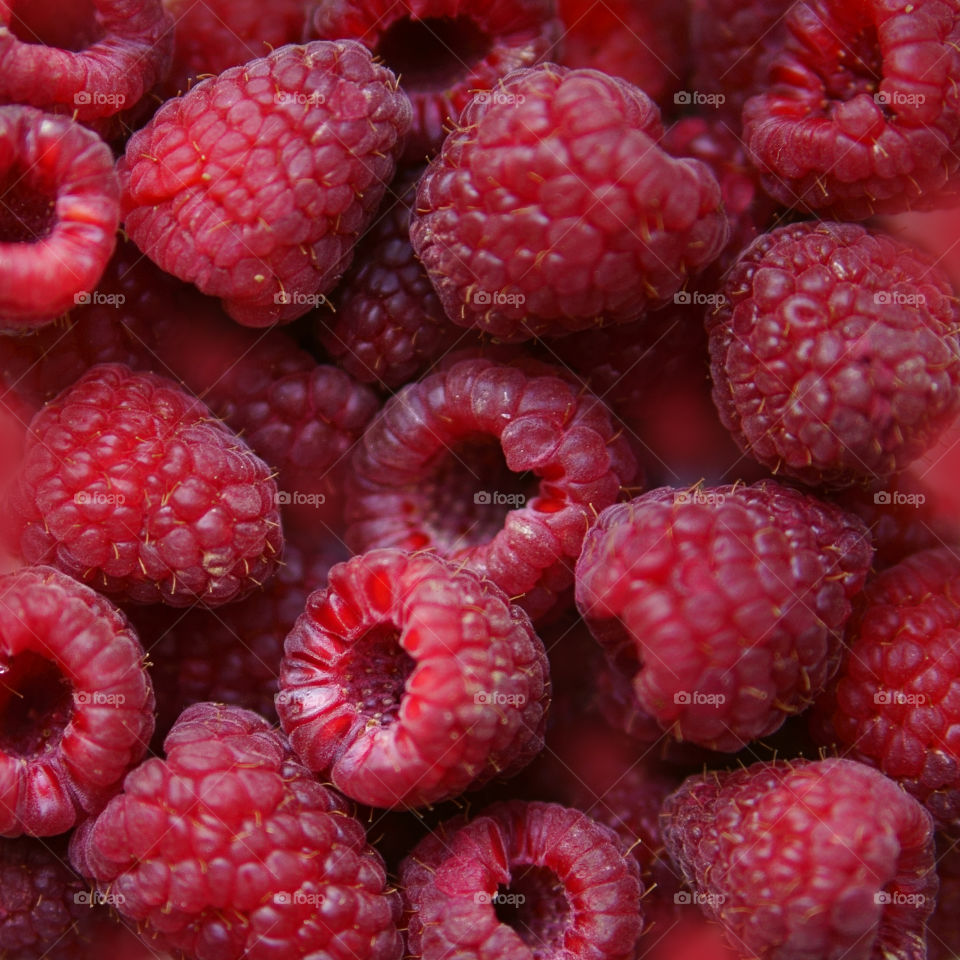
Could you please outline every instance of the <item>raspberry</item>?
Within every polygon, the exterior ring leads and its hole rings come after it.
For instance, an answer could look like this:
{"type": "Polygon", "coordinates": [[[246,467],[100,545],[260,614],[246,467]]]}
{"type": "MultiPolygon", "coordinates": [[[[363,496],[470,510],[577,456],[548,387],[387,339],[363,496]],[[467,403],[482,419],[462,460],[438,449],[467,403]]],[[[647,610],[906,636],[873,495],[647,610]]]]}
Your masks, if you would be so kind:
{"type": "Polygon", "coordinates": [[[671,159],[655,142],[662,134],[658,109],[639,88],[598,72],[546,65],[509,74],[492,97],[476,96],[421,181],[410,235],[450,320],[461,326],[478,328],[504,340],[530,339],[639,318],[650,304],[665,301],[720,254],[728,235],[717,179],[699,161],[671,159]]]}
{"type": "Polygon", "coordinates": [[[328,774],[336,787],[361,803],[382,807],[416,807],[451,798],[496,776],[508,777],[527,764],[542,747],[544,715],[548,701],[546,654],[526,615],[497,588],[476,575],[428,553],[411,555],[398,550],[376,550],[332,567],[327,588],[310,596],[305,612],[286,639],[276,711],[296,753],[310,769],[328,774]]]}
{"type": "Polygon", "coordinates": [[[955,182],[960,161],[960,93],[955,82],[960,70],[960,8],[942,0],[885,3],[880,0],[851,4],[841,0],[807,0],[793,5],[787,14],[782,47],[773,55],[763,90],[745,104],[743,137],[771,195],[784,204],[848,219],[864,219],[878,213],[930,207],[957,193],[955,182]]]}
{"type": "Polygon", "coordinates": [[[938,859],[937,867],[940,883],[936,908],[930,920],[928,932],[928,960],[953,960],[960,952],[960,862],[960,853],[954,840],[939,836],[937,845],[938,859]]]}
{"type": "Polygon", "coordinates": [[[960,825],[960,756],[955,733],[960,716],[952,688],[960,676],[960,654],[956,642],[960,609],[955,599],[960,583],[960,558],[951,550],[944,548],[920,552],[878,575],[864,590],[861,609],[849,632],[849,648],[833,691],[816,707],[843,751],[853,758],[876,766],[923,803],[942,826],[960,825]]]}
{"type": "Polygon", "coordinates": [[[264,326],[302,316],[330,290],[349,264],[356,239],[372,218],[394,170],[394,158],[409,124],[410,106],[391,72],[374,63],[362,45],[346,41],[282,47],[269,55],[200,83],[184,96],[165,103],[146,127],[132,136],[119,163],[127,232],[133,241],[164,270],[196,285],[202,292],[222,298],[228,314],[245,325],[264,326]]]}
{"type": "Polygon", "coordinates": [[[873,556],[866,529],[859,520],[813,498],[768,480],[749,486],[729,486],[681,491],[667,486],[604,510],[586,536],[576,572],[576,604],[602,646],[634,675],[633,689],[641,707],[677,738],[717,750],[733,751],[780,728],[787,716],[803,709],[820,693],[836,669],[842,629],[851,612],[851,597],[861,589],[873,556]]]}
{"type": "Polygon", "coordinates": [[[332,320],[321,318],[316,324],[317,337],[328,354],[356,379],[391,389],[401,386],[421,374],[429,364],[449,351],[466,334],[449,323],[430,282],[409,241],[410,208],[415,204],[416,187],[422,171],[419,167],[398,178],[392,186],[388,207],[361,241],[353,267],[340,286],[336,313],[332,320]]]}
{"type": "Polygon", "coordinates": [[[284,740],[258,715],[237,708],[203,702],[186,710],[165,740],[166,759],[150,758],[126,777],[124,792],[72,837],[71,857],[78,870],[116,897],[120,914],[140,924],[143,935],[160,947],[207,960],[265,960],[269,958],[323,956],[335,960],[399,960],[403,949],[395,924],[399,904],[395,894],[385,893],[385,874],[379,857],[366,845],[362,826],[345,811],[341,799],[315,781],[292,757],[284,740]]]}
{"type": "MultiPolygon", "coordinates": [[[[57,117],[26,106],[0,107],[0,274],[5,278],[0,293],[0,332],[46,325],[75,304],[76,299],[94,289],[112,253],[120,214],[119,187],[110,150],[96,135],[64,117],[57,117]]],[[[0,47],[4,38],[0,27],[0,47]]]]}
{"type": "Polygon", "coordinates": [[[733,266],[722,289],[725,300],[707,317],[714,399],[721,417],[745,452],[772,470],[811,483],[845,484],[859,478],[870,480],[897,472],[927,449],[960,409],[960,346],[956,300],[949,283],[927,256],[855,224],[808,222],[779,228],[759,238],[733,266]]]}
{"type": "Polygon", "coordinates": [[[125,618],[108,601],[81,584],[48,567],[24,568],[0,578],[0,673],[3,677],[0,701],[0,835],[54,835],[70,829],[82,814],[95,812],[116,792],[125,773],[144,756],[153,728],[153,691],[143,663],[144,652],[125,618]]]}
{"type": "Polygon", "coordinates": [[[109,594],[138,603],[162,602],[181,607],[200,601],[211,607],[239,599],[272,574],[283,541],[276,504],[277,490],[266,465],[240,439],[212,417],[208,409],[170,381],[152,374],[134,373],[121,365],[102,365],[93,368],[32,420],[24,461],[11,498],[23,558],[32,563],[48,562],[109,594]]]}
{"type": "Polygon", "coordinates": [[[133,109],[168,72],[173,43],[172,21],[159,0],[86,0],[64,4],[56,0],[6,0],[0,8],[0,103],[20,103],[75,117],[80,122],[107,133],[115,125],[108,122],[123,110],[133,109]]]}
{"type": "Polygon", "coordinates": [[[821,761],[763,762],[730,773],[714,772],[692,777],[663,805],[662,826],[667,849],[684,871],[707,915],[721,922],[738,953],[764,960],[841,960],[878,960],[881,956],[915,960],[925,959],[925,923],[934,906],[937,885],[931,819],[922,807],[879,772],[850,760],[829,759],[821,761]]]}
{"type": "Polygon", "coordinates": [[[618,499],[622,485],[634,479],[635,463],[624,438],[616,436],[609,412],[599,400],[555,376],[527,374],[520,369],[482,359],[464,360],[406,387],[390,399],[365,432],[354,455],[347,501],[348,540],[357,552],[375,547],[430,548],[486,576],[512,597],[523,597],[522,605],[535,619],[546,613],[573,581],[573,566],[586,529],[597,511],[618,499]]]}
{"type": "Polygon", "coordinates": [[[623,855],[614,833],[580,812],[553,804],[512,802],[493,805],[466,824],[461,818],[443,825],[417,846],[401,867],[401,880],[408,919],[408,955],[428,957],[456,956],[465,960],[587,960],[632,960],[642,925],[641,888],[635,861],[623,855]]]}
{"type": "Polygon", "coordinates": [[[448,130],[475,91],[490,91],[509,71],[533,65],[549,57],[562,31],[553,0],[514,0],[489,3],[477,0],[331,0],[315,4],[310,34],[324,40],[348,38],[362,42],[396,74],[413,107],[413,121],[404,156],[408,162],[420,163],[439,149],[448,130]]]}

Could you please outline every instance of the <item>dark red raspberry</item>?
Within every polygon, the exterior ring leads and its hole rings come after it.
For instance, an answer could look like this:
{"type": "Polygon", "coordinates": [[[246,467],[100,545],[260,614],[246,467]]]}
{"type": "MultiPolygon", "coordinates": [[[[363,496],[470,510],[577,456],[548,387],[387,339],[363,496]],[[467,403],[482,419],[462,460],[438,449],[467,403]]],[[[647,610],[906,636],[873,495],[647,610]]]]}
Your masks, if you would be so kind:
{"type": "Polygon", "coordinates": [[[960,92],[955,81],[960,72],[960,7],[944,0],[916,0],[910,2],[807,0],[793,4],[787,14],[782,47],[772,57],[762,91],[745,103],[743,137],[771,195],[788,206],[827,213],[838,218],[863,219],[878,213],[931,207],[957,195],[956,177],[960,161],[960,92]]]}
{"type": "Polygon", "coordinates": [[[380,807],[417,807],[452,798],[495,777],[508,777],[526,765],[543,747],[543,728],[549,696],[547,656],[525,613],[494,585],[429,553],[409,554],[399,550],[376,550],[332,567],[327,588],[310,596],[306,610],[286,640],[276,711],[295,751],[308,768],[328,775],[336,787],[359,802],[380,807]]]}
{"type": "Polygon", "coordinates": [[[528,374],[517,368],[479,359],[465,360],[406,387],[390,399],[365,432],[353,459],[348,498],[348,540],[357,551],[386,546],[435,550],[489,578],[538,619],[573,582],[573,562],[579,553],[584,533],[597,512],[618,498],[622,486],[633,479],[636,464],[623,437],[617,436],[609,412],[599,400],[556,376],[528,374]]]}
{"type": "Polygon", "coordinates": [[[475,97],[420,183],[411,238],[450,319],[461,326],[478,328],[504,340],[521,340],[638,319],[650,304],[665,301],[720,254],[729,232],[716,179],[699,161],[673,159],[655,143],[663,133],[657,107],[640,89],[599,72],[546,65],[510,74],[491,95],[475,97]]]}
{"type": "Polygon", "coordinates": [[[403,386],[468,335],[448,321],[428,277],[414,252],[409,237],[410,209],[414,206],[420,167],[401,176],[391,187],[383,210],[358,247],[356,260],[335,295],[336,312],[332,317],[320,314],[315,327],[319,341],[331,358],[358,380],[391,389],[403,386]]]}
{"type": "Polygon", "coordinates": [[[419,163],[438,151],[448,131],[476,91],[485,96],[509,71],[531,66],[550,56],[562,30],[553,0],[368,0],[328,0],[314,4],[311,35],[326,40],[349,38],[362,42],[395,73],[413,105],[413,121],[405,152],[407,161],[419,163]]]}
{"type": "Polygon", "coordinates": [[[166,759],[150,758],[126,777],[123,794],[113,799],[100,816],[77,831],[71,843],[71,859],[81,872],[115,897],[120,914],[140,924],[142,935],[157,947],[206,960],[230,960],[323,956],[335,960],[399,960],[403,948],[395,925],[399,904],[395,894],[387,893],[383,862],[366,844],[362,825],[345,810],[342,799],[319,784],[292,756],[285,742],[259,715],[233,707],[202,702],[186,710],[165,741],[166,759]]]}
{"type": "Polygon", "coordinates": [[[172,18],[165,12],[161,0],[87,0],[65,4],[56,0],[5,0],[0,6],[0,103],[20,103],[71,116],[81,122],[106,132],[112,125],[107,121],[126,110],[132,110],[168,72],[173,43],[172,18]]]}
{"type": "Polygon", "coordinates": [[[939,835],[937,845],[938,860],[937,867],[940,883],[936,908],[929,922],[927,956],[928,960],[952,960],[960,954],[960,851],[955,840],[939,835]]]}
{"type": "Polygon", "coordinates": [[[240,438],[214,419],[209,410],[170,381],[150,373],[135,373],[121,365],[96,366],[44,408],[32,421],[23,465],[10,497],[23,558],[32,563],[48,562],[107,593],[138,603],[162,602],[183,607],[199,601],[212,607],[241,598],[267,579],[274,570],[282,545],[276,486],[267,467],[240,438]]]}
{"type": "Polygon", "coordinates": [[[625,856],[614,833],[580,812],[556,804],[514,802],[491,805],[469,823],[460,818],[442,825],[418,845],[401,867],[401,881],[408,920],[408,956],[425,958],[449,956],[477,960],[633,960],[643,921],[640,900],[642,889],[635,860],[625,856]]]}
{"type": "Polygon", "coordinates": [[[127,621],[111,603],[87,587],[49,567],[25,568],[0,578],[0,791],[0,835],[55,835],[70,829],[83,814],[95,812],[118,790],[124,775],[144,755],[153,730],[154,697],[144,663],[144,652],[127,621]]]}
{"type": "Polygon", "coordinates": [[[860,477],[869,481],[896,473],[928,448],[960,409],[960,342],[956,298],[948,282],[929,257],[886,236],[851,223],[809,222],[779,228],[759,238],[733,266],[721,290],[725,300],[707,317],[714,399],[721,417],[743,450],[771,470],[813,483],[848,483],[860,477]]]}
{"type": "MultiPolygon", "coordinates": [[[[0,289],[0,331],[21,330],[50,323],[94,290],[113,251],[120,216],[119,187],[110,150],[96,135],[65,117],[57,117],[26,106],[0,107],[0,275],[5,279],[0,289]]],[[[4,31],[0,26],[0,49],[4,31]]]]}
{"type": "Polygon", "coordinates": [[[861,589],[873,556],[868,533],[861,521],[811,497],[767,480],[753,485],[678,490],[667,486],[606,509],[587,533],[576,571],[576,605],[610,655],[634,674],[633,687],[640,706],[676,737],[716,750],[731,751],[777,730],[788,716],[808,706],[835,672],[840,653],[840,633],[851,612],[851,597],[861,589]]]}
{"type": "Polygon", "coordinates": [[[880,574],[864,590],[860,610],[849,631],[849,647],[834,689],[818,706],[825,733],[832,734],[845,754],[879,768],[921,801],[942,826],[960,826],[960,744],[957,739],[960,710],[955,691],[960,679],[960,648],[956,645],[960,620],[960,557],[950,548],[919,552],[880,574]]]}
{"type": "Polygon", "coordinates": [[[132,240],[165,271],[195,284],[202,292],[222,298],[228,314],[245,325],[263,326],[300,317],[324,297],[349,265],[354,244],[375,213],[395,167],[395,157],[410,121],[410,106],[391,72],[375,63],[362,45],[348,41],[285,46],[267,56],[202,82],[183,97],[166,102],[146,127],[132,136],[118,165],[124,196],[125,227],[132,240]]]}
{"type": "Polygon", "coordinates": [[[829,759],[816,762],[800,760],[758,764],[728,773],[712,772],[692,777],[663,805],[662,828],[667,848],[687,877],[704,912],[724,925],[731,945],[742,955],[765,960],[878,960],[882,957],[925,960],[925,924],[934,907],[937,887],[932,822],[926,811],[895,784],[873,769],[849,760],[829,759]]]}

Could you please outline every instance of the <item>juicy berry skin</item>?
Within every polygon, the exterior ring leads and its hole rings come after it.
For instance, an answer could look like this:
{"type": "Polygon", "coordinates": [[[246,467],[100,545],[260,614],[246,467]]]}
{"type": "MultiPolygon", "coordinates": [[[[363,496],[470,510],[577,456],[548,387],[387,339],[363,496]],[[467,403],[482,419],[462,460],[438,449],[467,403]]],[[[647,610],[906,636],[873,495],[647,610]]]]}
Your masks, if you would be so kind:
{"type": "Polygon", "coordinates": [[[49,563],[115,597],[137,603],[216,606],[242,598],[272,574],[282,546],[276,486],[265,463],[252,453],[243,440],[214,419],[207,408],[171,381],[150,373],[135,373],[118,363],[96,366],[42,410],[31,422],[24,460],[10,497],[21,553],[28,563],[49,563]]]}
{"type": "Polygon", "coordinates": [[[357,551],[381,547],[434,550],[490,579],[512,597],[524,595],[521,603],[535,620],[557,604],[559,595],[573,584],[573,567],[586,529],[597,511],[618,499],[622,485],[632,481],[637,466],[625,440],[617,432],[607,408],[593,396],[554,375],[538,375],[483,359],[466,359],[401,390],[390,399],[365,432],[353,456],[347,507],[349,544],[357,551]],[[516,477],[529,471],[532,481],[516,477]]]}
{"type": "Polygon", "coordinates": [[[294,750],[308,768],[328,775],[338,789],[359,802],[376,807],[417,807],[452,798],[497,776],[510,776],[529,762],[543,746],[543,728],[549,696],[547,656],[527,617],[501,590],[472,573],[428,553],[408,554],[399,550],[375,550],[332,567],[326,589],[314,593],[286,641],[276,708],[294,750]]]}
{"type": "Polygon", "coordinates": [[[402,945],[396,925],[400,905],[395,893],[387,893],[384,867],[378,855],[366,844],[363,829],[336,794],[319,784],[292,756],[283,738],[255,713],[218,704],[199,703],[186,710],[165,740],[166,759],[150,758],[128,775],[122,792],[98,817],[76,832],[71,842],[71,860],[83,875],[117,896],[120,915],[137,922],[146,941],[181,956],[218,960],[291,960],[320,956],[334,960],[400,960],[402,945]]]}
{"type": "Polygon", "coordinates": [[[421,181],[410,236],[449,317],[457,325],[479,329],[507,341],[562,334],[600,324],[637,320],[650,304],[664,302],[719,255],[729,231],[716,178],[700,161],[673,159],[655,143],[663,133],[656,105],[637,87],[596,71],[569,69],[550,64],[509,74],[491,97],[475,96],[421,181]]]}
{"type": "Polygon", "coordinates": [[[770,470],[811,483],[847,484],[859,479],[870,481],[896,473],[929,448],[960,409],[960,345],[956,299],[948,281],[927,256],[888,237],[855,224],[808,222],[778,228],[757,239],[732,267],[721,290],[725,299],[707,318],[714,400],[721,418],[743,450],[770,470]]]}
{"type": "Polygon", "coordinates": [[[851,598],[861,589],[874,555],[865,526],[857,518],[769,480],[749,486],[727,486],[681,491],[667,486],[604,510],[585,538],[576,573],[576,606],[608,653],[632,672],[634,691],[641,707],[677,738],[717,750],[732,751],[779,728],[788,716],[807,707],[835,672],[840,655],[840,634],[851,613],[851,598]]]}
{"type": "Polygon", "coordinates": [[[124,775],[145,754],[153,729],[154,696],[144,663],[144,652],[126,619],[112,604],[89,588],[49,567],[26,567],[0,578],[0,665],[3,678],[0,699],[0,836],[49,836],[65,832],[86,814],[96,813],[119,788],[124,775]]]}
{"type": "Polygon", "coordinates": [[[786,205],[846,219],[864,219],[875,214],[929,208],[956,194],[955,181],[960,160],[960,91],[955,80],[960,72],[960,9],[951,0],[867,0],[858,4],[841,0],[808,0],[790,6],[782,48],[773,56],[762,92],[747,101],[743,113],[743,137],[771,195],[786,205]]]}
{"type": "Polygon", "coordinates": [[[67,118],[50,115],[28,106],[0,106],[0,277],[0,331],[21,331],[50,323],[74,306],[78,295],[87,294],[95,288],[115,247],[115,235],[120,216],[120,189],[109,147],[95,134],[67,118]]]}
{"type": "Polygon", "coordinates": [[[691,777],[664,804],[661,819],[666,847],[696,891],[707,915],[724,924],[729,941],[741,955],[767,960],[880,960],[925,960],[925,924],[934,907],[937,889],[932,821],[926,811],[894,783],[871,768],[850,760],[829,759],[820,761],[764,762],[728,773],[713,772],[691,777]]]}
{"type": "Polygon", "coordinates": [[[578,811],[554,804],[512,801],[488,807],[467,823],[462,817],[444,824],[420,842],[400,868],[408,931],[407,958],[456,956],[468,960],[632,960],[643,922],[640,900],[642,889],[635,860],[623,854],[615,833],[578,811]],[[518,905],[510,909],[511,893],[518,905]]]}
{"type": "Polygon", "coordinates": [[[164,270],[196,285],[202,292],[221,298],[228,313],[241,324],[260,327],[303,316],[336,283],[349,264],[356,240],[371,220],[395,169],[395,158],[410,122],[410,105],[391,72],[375,63],[360,43],[344,42],[284,46],[265,57],[201,82],[184,96],[166,102],[147,126],[133,135],[117,168],[121,179],[126,230],[136,245],[164,270]]]}
{"type": "Polygon", "coordinates": [[[846,755],[879,768],[924,804],[942,827],[960,826],[960,752],[956,732],[960,717],[955,690],[960,679],[960,654],[956,641],[960,618],[960,558],[947,548],[919,552],[880,574],[864,590],[858,614],[849,631],[849,646],[834,688],[816,707],[829,733],[846,755]]]}

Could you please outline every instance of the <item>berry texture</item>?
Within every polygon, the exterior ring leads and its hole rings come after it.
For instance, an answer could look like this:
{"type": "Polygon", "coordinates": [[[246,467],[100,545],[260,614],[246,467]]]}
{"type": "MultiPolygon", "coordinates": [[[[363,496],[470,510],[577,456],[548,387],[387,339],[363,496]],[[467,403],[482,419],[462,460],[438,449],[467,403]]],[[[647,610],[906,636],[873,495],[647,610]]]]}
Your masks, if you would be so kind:
{"type": "Polygon", "coordinates": [[[492,580],[536,618],[547,612],[573,583],[573,568],[586,528],[599,510],[616,500],[623,485],[633,480],[636,466],[625,439],[619,436],[603,403],[556,376],[529,374],[518,368],[482,359],[463,360],[402,389],[390,399],[365,432],[354,455],[348,500],[348,542],[358,551],[380,547],[435,550],[492,580]]]}
{"type": "Polygon", "coordinates": [[[960,410],[960,344],[956,301],[949,283],[927,256],[860,225],[809,221],[773,230],[750,246],[731,269],[721,291],[725,299],[707,318],[714,400],[721,417],[742,449],[771,470],[812,483],[846,484],[860,478],[871,481],[897,472],[926,450],[960,410]]]}
{"type": "Polygon", "coordinates": [[[283,739],[256,713],[203,702],[186,710],[165,740],[166,759],[150,758],[127,777],[123,791],[99,816],[74,834],[70,856],[80,872],[117,897],[119,913],[139,924],[143,936],[155,946],[206,960],[265,960],[323,956],[335,960],[400,960],[402,943],[395,926],[399,905],[395,894],[386,893],[383,863],[366,843],[362,827],[344,808],[341,799],[318,783],[291,755],[283,739]]]}
{"type": "Polygon", "coordinates": [[[20,331],[47,324],[74,306],[77,299],[95,288],[114,249],[116,231],[120,216],[120,189],[109,148],[95,134],[66,118],[54,116],[26,106],[0,106],[0,274],[5,279],[0,289],[0,331],[20,331]]]}
{"type": "Polygon", "coordinates": [[[400,868],[408,921],[408,957],[438,957],[455,955],[466,960],[628,960],[633,957],[642,927],[640,900],[642,890],[635,861],[623,855],[615,834],[582,813],[556,804],[512,802],[490,806],[469,823],[460,819],[445,824],[421,842],[400,868]]]}
{"type": "Polygon", "coordinates": [[[491,97],[475,96],[421,181],[410,236],[451,321],[514,341],[638,319],[649,305],[665,301],[718,256],[727,240],[728,228],[716,179],[703,163],[672,158],[655,143],[663,133],[656,105],[637,87],[598,72],[546,65],[509,74],[491,97]]]}
{"type": "Polygon", "coordinates": [[[692,777],[666,802],[661,815],[666,846],[695,889],[706,913],[723,924],[731,943],[741,955],[767,960],[841,960],[879,960],[884,957],[921,960],[926,957],[925,924],[934,906],[937,887],[932,823],[926,811],[895,784],[873,769],[849,760],[829,759],[817,762],[760,763],[729,773],[708,773],[692,777]]]}
{"type": "Polygon", "coordinates": [[[276,709],[293,748],[308,768],[329,775],[336,787],[361,803],[381,807],[417,807],[453,797],[496,776],[508,777],[527,764],[543,746],[543,727],[548,699],[548,667],[545,652],[526,615],[503,592],[474,574],[428,553],[411,555],[399,550],[375,550],[332,568],[327,588],[310,596],[305,612],[286,640],[276,709]]]}
{"type": "Polygon", "coordinates": [[[314,4],[312,34],[323,40],[354,39],[364,44],[396,74],[404,91],[409,95],[414,113],[405,153],[408,162],[420,163],[438,151],[450,127],[477,90],[486,96],[502,77],[515,69],[530,67],[551,55],[561,32],[553,0],[403,0],[336,0],[314,4]]]}
{"type": "Polygon", "coordinates": [[[273,573],[282,545],[276,486],[267,467],[238,437],[213,418],[209,410],[170,381],[150,373],[134,373],[122,365],[100,365],[91,370],[44,408],[31,422],[24,461],[10,497],[22,556],[30,563],[49,563],[113,596],[138,603],[163,602],[183,607],[199,601],[210,607],[240,599],[273,573]]]}
{"type": "Polygon", "coordinates": [[[119,789],[123,776],[145,753],[153,728],[153,691],[145,668],[143,650],[124,616],[95,592],[49,567],[24,568],[0,578],[0,664],[3,677],[0,706],[0,835],[54,836],[71,828],[85,814],[94,813],[119,789]]]}
{"type": "Polygon", "coordinates": [[[356,239],[369,223],[394,172],[395,157],[410,122],[410,105],[391,72],[375,63],[362,45],[348,41],[283,46],[268,56],[201,82],[184,96],[168,101],[130,141],[117,169],[121,180],[126,230],[136,245],[164,270],[223,300],[226,311],[238,322],[251,326],[264,326],[302,316],[329,291],[348,267],[356,239]]]}
{"type": "Polygon", "coordinates": [[[940,884],[936,908],[930,920],[928,932],[928,960],[953,960],[960,952],[960,853],[954,840],[938,834],[937,846],[938,858],[937,868],[940,884]]]}
{"type": "Polygon", "coordinates": [[[762,91],[746,102],[743,114],[743,137],[770,193],[783,204],[847,219],[864,219],[878,213],[930,207],[956,195],[955,180],[960,159],[960,94],[955,79],[960,73],[960,8],[942,0],[847,3],[842,0],[808,0],[793,5],[786,15],[782,48],[773,55],[762,91]]]}
{"type": "Polygon", "coordinates": [[[862,588],[873,554],[866,528],[859,520],[803,494],[767,480],[753,485],[680,490],[665,487],[605,510],[587,534],[577,568],[576,605],[607,652],[633,674],[634,693],[641,707],[677,738],[717,750],[732,751],[779,728],[787,717],[807,707],[835,672],[840,655],[840,634],[851,613],[851,598],[862,588]]]}

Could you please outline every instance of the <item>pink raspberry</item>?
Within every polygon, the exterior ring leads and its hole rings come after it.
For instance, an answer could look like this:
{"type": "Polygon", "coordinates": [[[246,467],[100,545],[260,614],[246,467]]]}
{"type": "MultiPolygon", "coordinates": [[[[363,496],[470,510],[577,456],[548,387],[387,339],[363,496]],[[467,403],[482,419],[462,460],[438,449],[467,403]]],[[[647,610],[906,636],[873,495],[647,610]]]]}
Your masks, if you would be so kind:
{"type": "Polygon", "coordinates": [[[184,96],[168,101],[130,141],[118,167],[122,187],[126,229],[132,240],[161,268],[222,299],[229,315],[247,326],[265,326],[302,316],[331,289],[349,264],[355,242],[372,218],[394,171],[395,157],[410,121],[410,106],[391,72],[375,63],[360,43],[346,42],[291,45],[200,83],[184,96]]]}
{"type": "Polygon", "coordinates": [[[309,597],[306,610],[286,639],[276,711],[295,751],[308,768],[328,775],[338,789],[360,802],[379,807],[418,807],[454,797],[495,777],[508,777],[526,765],[542,747],[544,715],[549,699],[546,654],[526,615],[501,590],[472,573],[428,553],[411,555],[399,550],[376,550],[332,567],[327,587],[309,597]]]}
{"type": "Polygon", "coordinates": [[[96,366],[48,405],[31,422],[24,461],[10,497],[21,551],[28,563],[50,563],[111,595],[138,603],[162,602],[181,607],[200,601],[210,607],[240,599],[272,574],[282,546],[276,487],[266,464],[253,454],[242,440],[213,418],[209,410],[169,380],[118,365],[96,366]]]}
{"type": "Polygon", "coordinates": [[[49,567],[28,567],[0,577],[0,743],[0,835],[55,835],[70,829],[84,814],[95,813],[119,788],[125,773],[143,757],[153,730],[154,695],[144,664],[144,652],[126,619],[110,602],[85,586],[49,567]]]}

